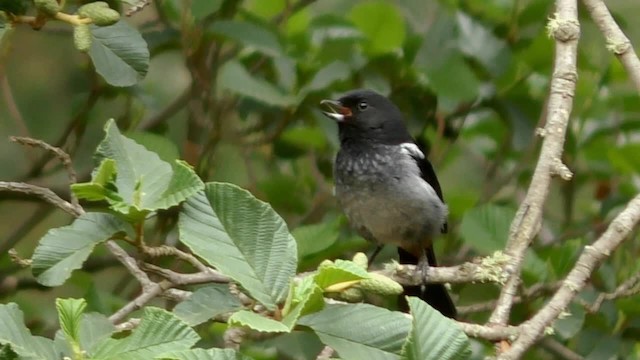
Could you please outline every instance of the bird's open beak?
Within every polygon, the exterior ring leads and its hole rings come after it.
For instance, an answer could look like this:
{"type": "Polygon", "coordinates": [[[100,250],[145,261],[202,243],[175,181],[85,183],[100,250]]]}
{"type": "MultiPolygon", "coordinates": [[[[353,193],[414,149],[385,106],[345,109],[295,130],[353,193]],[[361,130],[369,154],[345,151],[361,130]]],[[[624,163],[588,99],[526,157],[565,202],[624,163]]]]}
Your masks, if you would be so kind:
{"type": "Polygon", "coordinates": [[[319,105],[323,106],[326,110],[322,112],[326,116],[338,122],[344,121],[352,116],[351,110],[347,107],[343,106],[340,102],[332,100],[322,100],[319,105]]]}

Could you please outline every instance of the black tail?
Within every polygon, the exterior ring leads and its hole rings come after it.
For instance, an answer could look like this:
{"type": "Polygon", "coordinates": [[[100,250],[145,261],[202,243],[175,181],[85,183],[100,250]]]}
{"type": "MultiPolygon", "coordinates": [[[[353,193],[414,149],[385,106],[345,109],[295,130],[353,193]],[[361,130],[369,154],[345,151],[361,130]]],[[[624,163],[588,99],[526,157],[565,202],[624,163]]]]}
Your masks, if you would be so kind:
{"type": "MultiPolygon", "coordinates": [[[[399,300],[400,309],[408,311],[408,304],[406,303],[405,296],[414,296],[418,297],[426,302],[445,316],[450,318],[455,319],[457,315],[457,310],[444,284],[428,284],[425,286],[404,286],[404,293],[399,300]]],[[[409,264],[418,265],[419,259],[401,248],[398,248],[399,260],[400,264],[409,264]]],[[[437,262],[435,256],[432,245],[424,250],[430,266],[437,266],[437,262]]]]}

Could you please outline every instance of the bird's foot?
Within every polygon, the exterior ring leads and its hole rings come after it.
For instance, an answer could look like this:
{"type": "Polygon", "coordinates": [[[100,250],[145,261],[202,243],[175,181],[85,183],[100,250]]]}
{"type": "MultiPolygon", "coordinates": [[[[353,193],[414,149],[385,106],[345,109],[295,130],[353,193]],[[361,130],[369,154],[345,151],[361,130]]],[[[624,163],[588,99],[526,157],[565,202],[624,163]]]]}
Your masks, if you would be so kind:
{"type": "Polygon", "coordinates": [[[429,262],[426,256],[422,255],[420,258],[417,265],[416,266],[416,271],[420,271],[422,284],[424,286],[426,286],[428,282],[428,270],[430,266],[429,262]]]}
{"type": "Polygon", "coordinates": [[[369,257],[368,264],[369,269],[372,265],[375,259],[382,249],[383,247],[383,245],[377,245],[376,247],[369,257]]]}

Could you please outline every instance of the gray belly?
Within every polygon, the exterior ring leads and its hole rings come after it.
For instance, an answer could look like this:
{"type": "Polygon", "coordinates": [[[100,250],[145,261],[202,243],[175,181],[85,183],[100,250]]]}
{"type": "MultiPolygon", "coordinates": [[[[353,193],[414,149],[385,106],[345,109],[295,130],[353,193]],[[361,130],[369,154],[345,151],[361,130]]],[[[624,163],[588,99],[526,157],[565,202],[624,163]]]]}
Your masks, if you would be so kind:
{"type": "Polygon", "coordinates": [[[428,244],[439,234],[447,216],[447,207],[440,200],[435,193],[425,181],[417,177],[409,177],[402,181],[396,178],[392,178],[382,182],[363,184],[356,186],[343,184],[336,187],[336,195],[339,203],[351,224],[365,239],[381,244],[393,244],[397,246],[408,243],[415,243],[428,244]]]}

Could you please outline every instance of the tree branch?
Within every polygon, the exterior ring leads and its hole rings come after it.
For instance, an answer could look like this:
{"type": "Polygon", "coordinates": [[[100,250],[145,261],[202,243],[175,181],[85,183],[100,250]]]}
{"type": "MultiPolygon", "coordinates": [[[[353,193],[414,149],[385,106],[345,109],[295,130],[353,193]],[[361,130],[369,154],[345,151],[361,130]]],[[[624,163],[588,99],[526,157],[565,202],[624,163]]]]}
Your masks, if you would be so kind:
{"type": "Polygon", "coordinates": [[[72,204],[64,200],[52,191],[50,189],[34,185],[17,182],[8,182],[0,181],[0,192],[5,191],[22,193],[36,196],[66,212],[75,217],[79,216],[84,212],[81,207],[72,204]]]}
{"type": "MultiPolygon", "coordinates": [[[[28,137],[23,137],[11,136],[10,140],[19,144],[34,147],[38,147],[55,155],[59,160],[67,171],[70,185],[77,182],[77,175],[73,167],[71,157],[64,151],[58,147],[53,146],[41,140],[35,139],[28,137]]],[[[77,198],[73,192],[70,193],[71,204],[76,207],[78,207],[79,203],[77,198]]]]}
{"type": "Polygon", "coordinates": [[[591,245],[586,246],[578,260],[563,282],[560,288],[546,305],[533,317],[519,326],[522,330],[521,334],[507,351],[497,358],[502,360],[513,359],[519,359],[530,346],[543,335],[544,331],[566,308],[576,296],[586,285],[588,280],[593,272],[625,239],[640,220],[640,195],[637,195],[627,206],[611,223],[605,232],[591,245]]]}
{"type": "Polygon", "coordinates": [[[560,167],[566,131],[570,117],[577,76],[576,60],[578,39],[580,34],[580,27],[577,18],[577,0],[557,0],[555,18],[550,20],[548,27],[549,32],[556,39],[555,50],[554,70],[551,81],[547,112],[546,126],[538,132],[543,138],[540,156],[525,198],[518,210],[512,223],[505,253],[512,258],[506,270],[511,274],[502,290],[495,308],[488,322],[495,324],[506,324],[521,281],[520,275],[525,253],[541,226],[543,206],[549,193],[552,176],[562,172],[563,178],[570,178],[566,168],[560,167]]]}
{"type": "Polygon", "coordinates": [[[603,34],[607,43],[607,48],[616,55],[628,73],[632,82],[638,91],[640,91],[640,61],[630,41],[620,28],[613,18],[606,5],[602,0],[582,0],[585,6],[589,12],[592,19],[603,34]]]}

